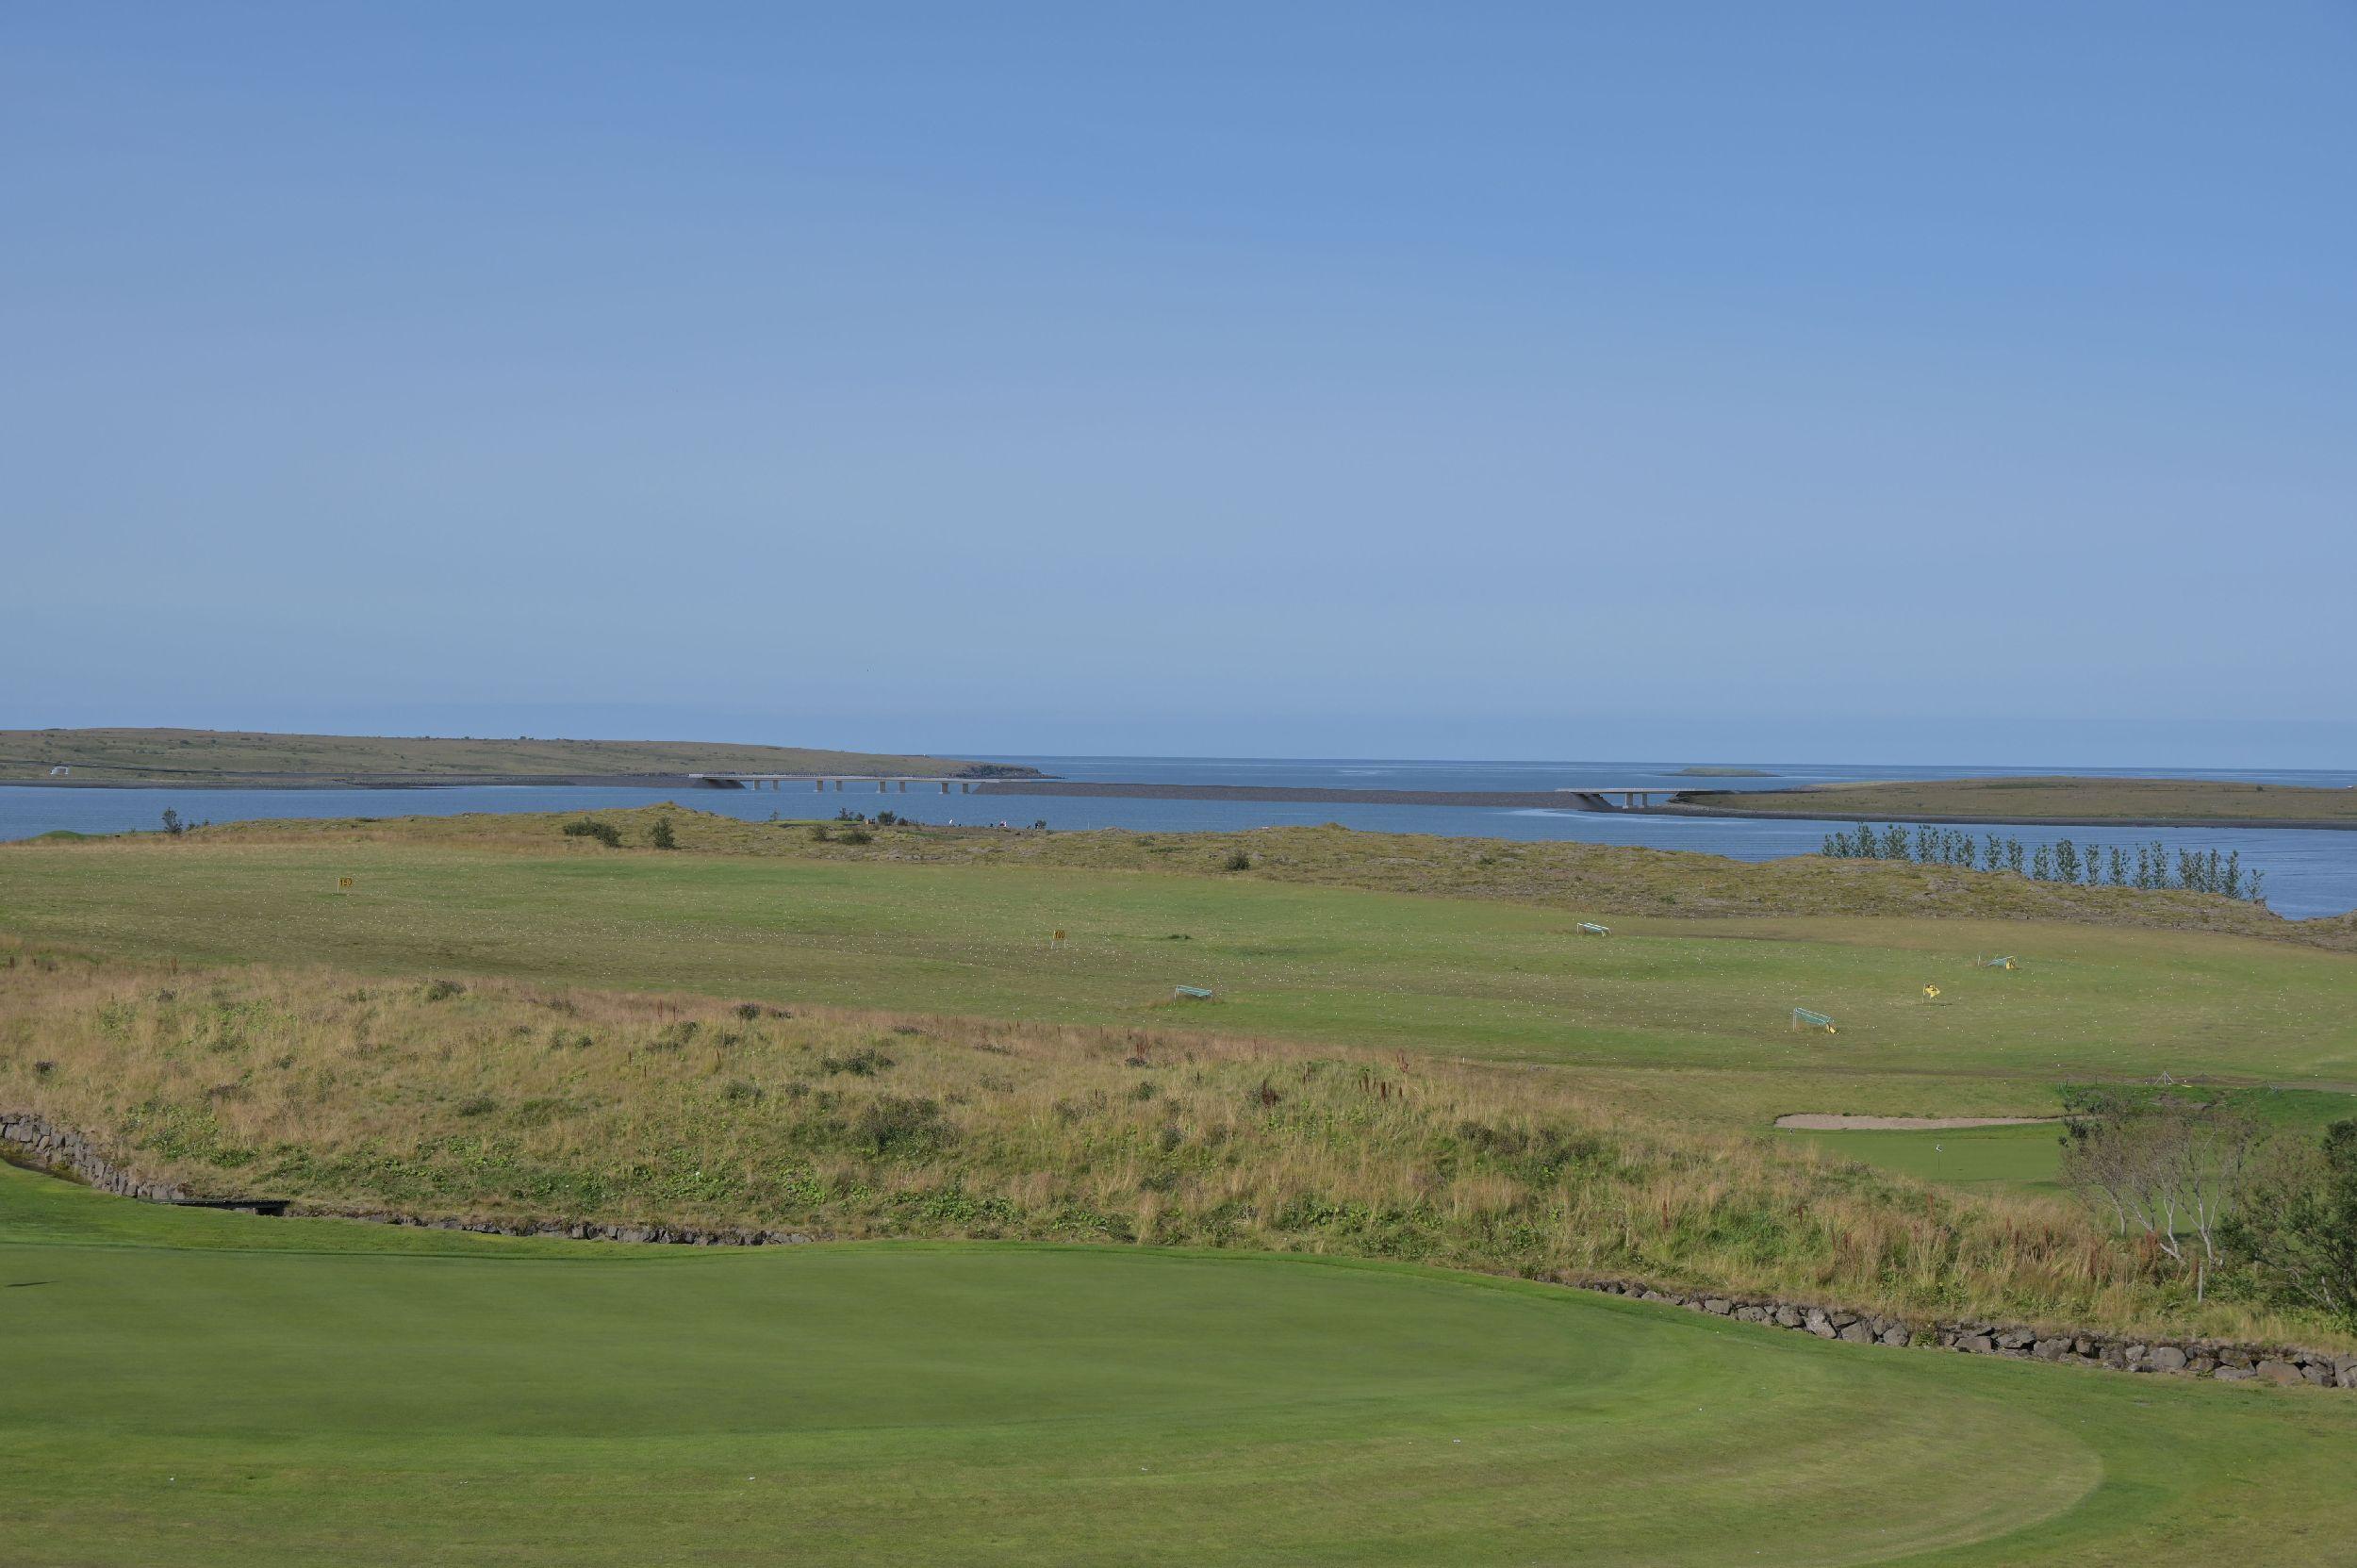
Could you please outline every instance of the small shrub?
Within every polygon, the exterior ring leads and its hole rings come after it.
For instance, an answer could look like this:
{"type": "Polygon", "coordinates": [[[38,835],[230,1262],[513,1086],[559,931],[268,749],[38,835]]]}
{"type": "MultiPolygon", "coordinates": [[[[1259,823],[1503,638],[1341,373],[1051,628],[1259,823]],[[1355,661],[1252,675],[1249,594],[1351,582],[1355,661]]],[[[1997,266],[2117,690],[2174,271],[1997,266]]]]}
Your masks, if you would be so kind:
{"type": "Polygon", "coordinates": [[[873,834],[863,827],[851,827],[835,835],[834,841],[849,845],[865,845],[873,842],[873,834]]]}
{"type": "Polygon", "coordinates": [[[766,1092],[758,1085],[743,1080],[731,1080],[721,1088],[720,1097],[724,1101],[733,1104],[751,1104],[760,1102],[766,1096],[766,1092]]]}
{"type": "Polygon", "coordinates": [[[863,1108],[851,1129],[856,1142],[872,1155],[886,1158],[916,1157],[935,1150],[953,1141],[954,1133],[938,1102],[930,1098],[882,1095],[863,1108]]]}
{"type": "Polygon", "coordinates": [[[562,831],[565,836],[593,839],[610,848],[620,848],[621,836],[619,830],[610,823],[602,820],[585,817],[564,825],[562,831]]]}
{"type": "Polygon", "coordinates": [[[468,988],[461,982],[445,979],[437,979],[426,982],[420,993],[421,999],[427,1002],[437,1002],[463,995],[468,988]]]}
{"type": "Polygon", "coordinates": [[[1249,855],[1244,850],[1237,849],[1225,861],[1223,868],[1230,872],[1250,871],[1253,864],[1249,855]]]}
{"type": "Polygon", "coordinates": [[[458,1115],[470,1118],[484,1116],[495,1111],[498,1103],[491,1096],[478,1093],[460,1101],[455,1109],[458,1115]]]}
{"type": "Polygon", "coordinates": [[[660,817],[655,821],[650,833],[650,843],[652,848],[662,850],[674,850],[678,847],[671,820],[668,817],[660,817]]]}
{"type": "Polygon", "coordinates": [[[858,1077],[871,1077],[896,1065],[894,1059],[871,1048],[863,1048],[843,1057],[826,1056],[821,1058],[820,1066],[828,1075],[844,1074],[858,1077]]]}

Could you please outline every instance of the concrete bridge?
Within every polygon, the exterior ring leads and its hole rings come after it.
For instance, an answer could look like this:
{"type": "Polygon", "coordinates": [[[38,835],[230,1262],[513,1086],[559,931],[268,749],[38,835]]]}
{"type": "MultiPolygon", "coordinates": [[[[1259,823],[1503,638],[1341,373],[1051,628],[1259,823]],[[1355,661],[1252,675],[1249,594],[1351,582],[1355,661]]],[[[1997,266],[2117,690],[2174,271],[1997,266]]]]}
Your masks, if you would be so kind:
{"type": "Polygon", "coordinates": [[[1595,811],[1624,811],[1644,809],[1654,803],[1655,798],[1671,799],[1684,791],[1678,787],[1644,786],[1618,786],[1605,787],[1582,786],[1560,789],[1556,793],[1572,797],[1585,809],[1595,811]]]}
{"type": "Polygon", "coordinates": [[[815,791],[843,790],[848,783],[873,784],[879,793],[892,792],[896,785],[898,792],[905,793],[911,783],[938,784],[941,794],[961,793],[969,793],[977,781],[926,776],[892,776],[766,774],[753,773],[696,773],[688,775],[691,781],[705,787],[782,790],[788,784],[810,784],[815,791]]]}

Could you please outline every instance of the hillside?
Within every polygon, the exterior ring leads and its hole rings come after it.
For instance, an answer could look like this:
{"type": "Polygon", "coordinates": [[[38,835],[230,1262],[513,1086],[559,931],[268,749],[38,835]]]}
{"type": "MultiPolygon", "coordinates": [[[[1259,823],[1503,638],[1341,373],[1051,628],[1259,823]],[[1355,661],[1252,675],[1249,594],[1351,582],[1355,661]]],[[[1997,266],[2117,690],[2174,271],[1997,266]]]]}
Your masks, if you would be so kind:
{"type": "Polygon", "coordinates": [[[2057,776],[1825,784],[1792,790],[1689,792],[1679,797],[1679,805],[1745,815],[1770,815],[1841,820],[1935,821],[2037,825],[2253,825],[2357,828],[2357,790],[2218,781],[2057,776]]]}
{"type": "Polygon", "coordinates": [[[835,1237],[1005,1238],[1319,1252],[1571,1280],[1599,1272],[1816,1296],[1896,1312],[1954,1312],[2316,1340],[2321,1331],[2217,1298],[2198,1307],[2175,1270],[2107,1239],[2084,1210],[2056,1201],[1940,1191],[1755,1136],[1699,1133],[1598,1103],[1566,1075],[1354,1048],[1132,1028],[1011,1023],[551,986],[534,982],[391,979],[325,970],[190,967],[63,958],[0,965],[0,1102],[91,1131],[153,1179],[299,1199],[324,1210],[517,1219],[771,1227],[835,1237]]]}
{"type": "Polygon", "coordinates": [[[0,782],[294,787],[528,779],[553,782],[658,777],[675,781],[696,772],[756,772],[974,778],[1031,776],[1033,769],[937,757],[722,743],[470,737],[392,737],[126,728],[0,731],[0,782]],[[60,780],[52,771],[62,766],[72,770],[60,780]]]}

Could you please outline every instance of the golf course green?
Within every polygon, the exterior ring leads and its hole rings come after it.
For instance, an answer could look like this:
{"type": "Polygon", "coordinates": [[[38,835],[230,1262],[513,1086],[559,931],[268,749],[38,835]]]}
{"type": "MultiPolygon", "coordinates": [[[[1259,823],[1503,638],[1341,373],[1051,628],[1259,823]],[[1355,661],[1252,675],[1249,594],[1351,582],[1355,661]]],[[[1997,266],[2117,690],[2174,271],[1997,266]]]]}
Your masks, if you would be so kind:
{"type": "Polygon", "coordinates": [[[156,1208],[0,1167],[0,1524],[13,1561],[46,1564],[1013,1562],[2156,1563],[2233,1553],[2244,1563],[2318,1562],[2345,1545],[2347,1461],[2357,1448],[2357,1403],[2326,1392],[2197,1385],[1840,1345],[1554,1288],[1397,1266],[1107,1248],[884,1244],[719,1251],[532,1242],[156,1208]]]}

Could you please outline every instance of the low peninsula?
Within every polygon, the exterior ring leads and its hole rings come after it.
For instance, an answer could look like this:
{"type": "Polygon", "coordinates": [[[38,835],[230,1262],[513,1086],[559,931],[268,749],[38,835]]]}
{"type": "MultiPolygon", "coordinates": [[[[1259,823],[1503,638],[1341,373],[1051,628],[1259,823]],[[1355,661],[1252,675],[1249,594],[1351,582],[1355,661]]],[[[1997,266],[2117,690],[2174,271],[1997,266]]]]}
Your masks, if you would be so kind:
{"type": "Polygon", "coordinates": [[[2357,828],[2357,789],[2210,780],[2043,776],[1823,784],[1800,789],[1685,792],[1660,810],[1683,814],[1856,821],[1891,821],[2040,826],[2102,825],[2165,827],[2357,828]]]}
{"type": "Polygon", "coordinates": [[[115,787],[330,788],[505,784],[673,787],[705,774],[972,780],[1042,777],[1032,767],[950,758],[726,743],[503,737],[355,736],[157,728],[86,728],[0,731],[0,784],[115,787]]]}

